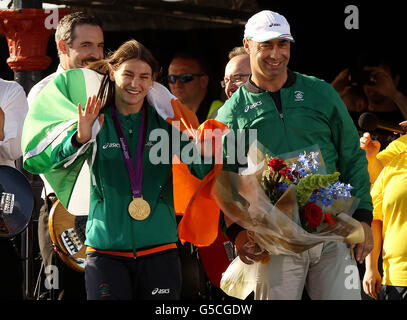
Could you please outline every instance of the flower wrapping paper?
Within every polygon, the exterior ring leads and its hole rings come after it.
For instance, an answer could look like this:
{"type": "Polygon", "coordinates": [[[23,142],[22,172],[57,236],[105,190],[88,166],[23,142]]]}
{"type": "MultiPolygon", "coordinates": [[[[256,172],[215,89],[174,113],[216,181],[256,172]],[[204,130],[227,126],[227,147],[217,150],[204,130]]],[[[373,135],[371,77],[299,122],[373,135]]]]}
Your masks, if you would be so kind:
{"type": "MultiPolygon", "coordinates": [[[[336,200],[329,206],[324,206],[324,212],[330,213],[333,219],[334,224],[321,226],[314,232],[308,232],[302,227],[295,189],[295,185],[289,185],[287,189],[275,204],[271,203],[261,184],[263,172],[267,169],[266,155],[253,143],[248,153],[248,168],[240,173],[224,171],[220,174],[212,190],[212,195],[223,212],[231,221],[237,223],[249,231],[250,239],[262,249],[267,251],[272,255],[282,254],[287,255],[295,255],[326,241],[337,241],[349,244],[356,244],[364,241],[364,233],[361,224],[351,216],[358,204],[358,199],[353,198],[336,200]]],[[[261,263],[255,263],[248,267],[237,257],[231,264],[224,274],[221,281],[221,289],[231,296],[243,299],[253,290],[253,279],[249,279],[248,275],[252,276],[256,274],[254,270],[261,263]]]]}

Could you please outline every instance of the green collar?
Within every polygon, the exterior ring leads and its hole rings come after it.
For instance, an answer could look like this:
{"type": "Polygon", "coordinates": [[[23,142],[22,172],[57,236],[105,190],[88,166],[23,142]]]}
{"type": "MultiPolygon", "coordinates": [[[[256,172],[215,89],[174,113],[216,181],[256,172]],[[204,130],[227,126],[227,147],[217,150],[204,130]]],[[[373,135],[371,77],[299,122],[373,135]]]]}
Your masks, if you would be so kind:
{"type": "MultiPolygon", "coordinates": [[[[247,81],[244,85],[247,90],[251,93],[260,93],[268,91],[257,86],[251,79],[252,76],[250,75],[247,81]]],[[[289,69],[287,69],[287,72],[288,76],[286,81],[282,88],[288,88],[292,86],[295,82],[297,77],[296,73],[295,73],[289,69]]]]}

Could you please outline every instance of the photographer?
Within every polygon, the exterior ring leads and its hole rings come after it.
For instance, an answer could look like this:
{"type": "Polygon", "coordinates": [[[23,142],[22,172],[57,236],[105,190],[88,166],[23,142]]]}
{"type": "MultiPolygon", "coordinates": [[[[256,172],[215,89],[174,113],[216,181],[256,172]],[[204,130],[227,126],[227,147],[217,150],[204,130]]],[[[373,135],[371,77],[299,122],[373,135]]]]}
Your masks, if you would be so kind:
{"type": "MultiPolygon", "coordinates": [[[[362,57],[358,65],[359,66],[347,68],[339,73],[333,81],[332,85],[340,95],[345,103],[350,114],[361,136],[363,131],[358,124],[358,120],[360,115],[365,112],[369,112],[373,113],[381,120],[390,123],[396,124],[407,119],[407,98],[398,88],[400,80],[400,75],[392,67],[390,61],[383,58],[377,59],[370,57],[362,57]]],[[[373,134],[374,139],[379,140],[384,149],[391,141],[399,137],[377,129],[373,134]]]]}

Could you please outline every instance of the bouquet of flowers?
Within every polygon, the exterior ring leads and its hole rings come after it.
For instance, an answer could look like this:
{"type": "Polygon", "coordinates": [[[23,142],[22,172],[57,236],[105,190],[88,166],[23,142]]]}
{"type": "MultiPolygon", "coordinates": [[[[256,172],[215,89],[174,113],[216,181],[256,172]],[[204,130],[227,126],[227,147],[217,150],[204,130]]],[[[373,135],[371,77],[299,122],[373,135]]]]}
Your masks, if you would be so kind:
{"type": "MultiPolygon", "coordinates": [[[[223,213],[232,221],[239,224],[247,230],[252,243],[272,254],[294,255],[300,253],[326,241],[338,241],[350,244],[359,243],[364,240],[363,227],[351,216],[360,201],[350,194],[352,187],[339,181],[340,173],[336,172],[327,174],[319,147],[315,146],[286,155],[271,157],[266,153],[261,152],[257,146],[252,146],[248,154],[248,168],[240,173],[223,171],[218,178],[212,191],[213,196],[223,213]]],[[[256,286],[256,276],[264,264],[260,263],[245,265],[238,256],[230,265],[223,275],[221,282],[221,289],[230,295],[244,300],[256,286]]]]}
{"type": "Polygon", "coordinates": [[[352,198],[351,194],[352,186],[338,181],[340,174],[339,172],[324,175],[320,174],[314,174],[313,172],[319,169],[320,164],[319,159],[319,153],[312,151],[308,153],[305,151],[299,155],[296,163],[288,165],[281,158],[271,158],[266,154],[267,169],[263,172],[262,186],[271,203],[275,204],[285,192],[289,185],[295,185],[296,196],[299,208],[301,224],[306,231],[311,232],[315,232],[325,226],[331,226],[335,223],[330,213],[324,212],[322,208],[329,207],[335,200],[342,199],[346,200],[352,198]]]}

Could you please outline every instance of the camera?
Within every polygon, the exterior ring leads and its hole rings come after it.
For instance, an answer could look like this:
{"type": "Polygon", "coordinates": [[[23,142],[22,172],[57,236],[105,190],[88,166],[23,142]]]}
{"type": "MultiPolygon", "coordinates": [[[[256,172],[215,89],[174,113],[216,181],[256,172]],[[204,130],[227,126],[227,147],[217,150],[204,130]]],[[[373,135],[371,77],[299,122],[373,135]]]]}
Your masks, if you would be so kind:
{"type": "Polygon", "coordinates": [[[371,79],[371,71],[362,70],[358,69],[354,69],[350,71],[350,73],[349,80],[351,85],[354,86],[373,85],[376,83],[371,79]]]}

